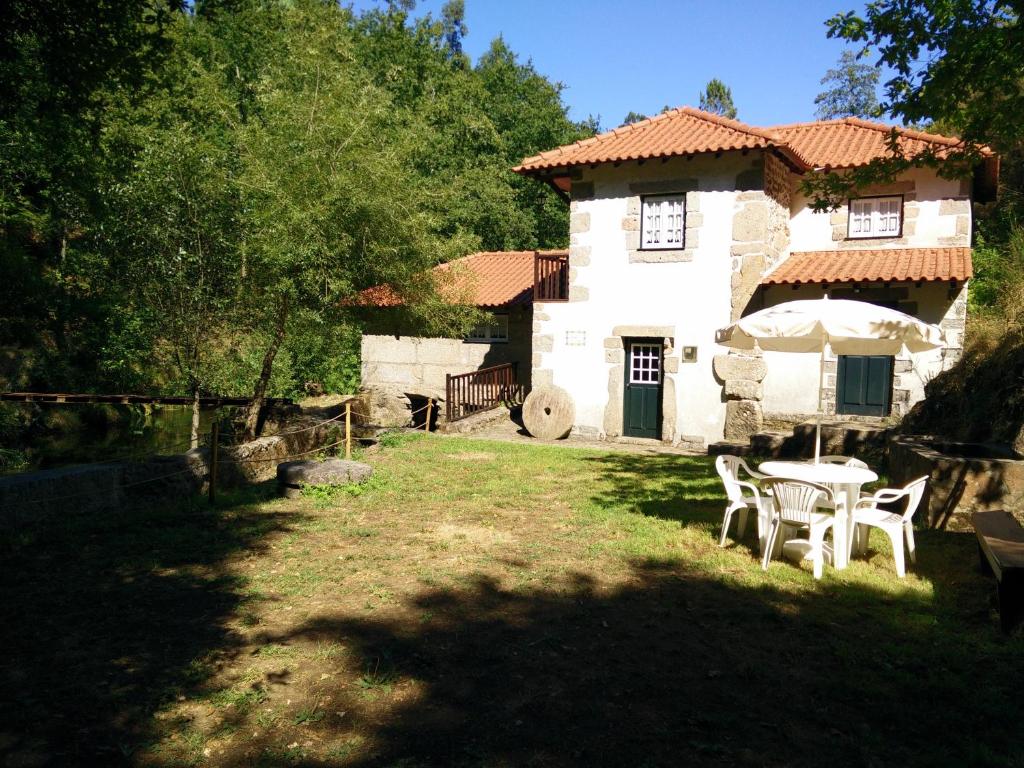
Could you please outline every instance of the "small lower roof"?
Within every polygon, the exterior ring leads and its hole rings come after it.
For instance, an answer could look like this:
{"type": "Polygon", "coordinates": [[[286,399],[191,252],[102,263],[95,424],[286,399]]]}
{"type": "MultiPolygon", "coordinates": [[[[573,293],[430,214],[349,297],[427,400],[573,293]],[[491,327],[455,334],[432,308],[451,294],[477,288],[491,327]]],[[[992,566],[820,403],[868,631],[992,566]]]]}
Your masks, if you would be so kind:
{"type": "Polygon", "coordinates": [[[795,252],[762,279],[761,285],[808,284],[827,284],[861,282],[906,282],[951,281],[964,282],[972,277],[973,271],[970,247],[943,247],[936,248],[861,249],[836,251],[815,251],[795,252]]]}
{"type": "MultiPolygon", "coordinates": [[[[441,293],[457,303],[466,303],[485,308],[499,308],[532,301],[534,282],[534,261],[536,254],[566,257],[568,250],[552,250],[548,251],[504,251],[480,252],[437,266],[434,271],[442,280],[441,293]]],[[[360,306],[392,307],[402,305],[405,300],[387,285],[364,289],[354,303],[360,306]]]]}

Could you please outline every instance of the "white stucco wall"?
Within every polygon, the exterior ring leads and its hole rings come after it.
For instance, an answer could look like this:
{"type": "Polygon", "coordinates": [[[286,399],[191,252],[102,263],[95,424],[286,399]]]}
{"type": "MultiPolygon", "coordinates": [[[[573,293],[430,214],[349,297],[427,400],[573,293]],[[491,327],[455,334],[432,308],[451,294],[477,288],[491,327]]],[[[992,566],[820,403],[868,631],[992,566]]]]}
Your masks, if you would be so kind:
{"type": "Polygon", "coordinates": [[[833,227],[838,224],[845,234],[847,210],[845,205],[835,212],[816,213],[809,206],[809,200],[797,190],[791,207],[791,251],[815,251],[845,248],[914,247],[931,247],[951,245],[969,245],[971,235],[968,196],[960,181],[941,178],[930,168],[908,170],[894,185],[869,190],[864,194],[877,195],[891,192],[905,195],[904,236],[898,240],[868,239],[843,241],[835,239],[833,227]],[[960,206],[950,205],[951,200],[960,202],[960,206]],[[958,223],[958,216],[967,218],[958,223]]]}
{"type": "MultiPolygon", "coordinates": [[[[875,299],[898,303],[898,308],[912,314],[924,321],[942,327],[946,342],[945,348],[896,358],[894,374],[893,415],[900,415],[924,398],[924,386],[936,375],[954,362],[962,344],[964,313],[967,287],[951,288],[948,283],[935,282],[917,285],[896,283],[887,288],[864,288],[860,294],[854,294],[851,287],[836,286],[826,291],[831,298],[870,300],[875,299]]],[[[764,396],[763,407],[766,415],[783,417],[815,413],[818,406],[819,355],[768,352],[764,354],[769,372],[763,382],[764,396]]],[[[765,306],[772,306],[786,301],[821,298],[826,292],[821,286],[802,286],[794,290],[791,286],[773,286],[764,292],[765,306]]],[[[825,388],[833,393],[825,395],[825,413],[835,413],[834,393],[836,385],[836,356],[827,354],[825,388]]]]}
{"type": "Polygon", "coordinates": [[[616,366],[604,344],[618,326],[669,326],[674,328],[673,346],[666,350],[666,370],[675,384],[675,437],[694,436],[709,442],[722,438],[725,412],[721,386],[712,373],[712,357],[726,351],[714,343],[715,330],[730,323],[732,265],[730,251],[734,213],[737,208],[736,176],[752,165],[752,158],[735,153],[717,158],[709,157],[634,165],[627,171],[604,167],[584,172],[584,180],[594,182],[593,198],[574,202],[573,214],[589,216],[588,230],[571,235],[571,246],[590,248],[588,265],[573,267],[573,285],[586,289],[587,300],[536,305],[534,369],[551,369],[553,383],[568,390],[575,400],[577,432],[604,436],[606,409],[609,399],[609,371],[616,366]],[[631,183],[670,179],[697,179],[696,198],[688,197],[688,215],[695,201],[701,220],[691,261],[672,263],[630,263],[623,220],[627,217],[631,183]],[[682,346],[697,346],[696,363],[680,362],[682,346]],[[537,352],[537,334],[552,336],[552,351],[537,352]],[[581,331],[586,340],[582,346],[569,346],[567,336],[579,341],[581,331]]]}

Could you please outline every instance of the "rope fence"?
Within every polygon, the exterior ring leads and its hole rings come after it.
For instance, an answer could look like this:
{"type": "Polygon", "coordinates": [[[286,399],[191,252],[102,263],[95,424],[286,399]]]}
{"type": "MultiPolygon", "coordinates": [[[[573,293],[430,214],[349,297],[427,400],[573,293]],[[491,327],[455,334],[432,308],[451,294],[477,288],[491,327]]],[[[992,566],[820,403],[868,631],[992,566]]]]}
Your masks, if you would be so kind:
{"type": "MultiPolygon", "coordinates": [[[[272,462],[278,463],[325,452],[344,445],[346,460],[352,457],[352,420],[363,421],[363,428],[386,429],[383,425],[369,424],[370,416],[352,411],[351,401],[346,401],[344,411],[335,416],[301,428],[276,434],[269,437],[287,437],[315,430],[344,419],[345,436],[330,444],[282,456],[219,457],[220,449],[236,447],[241,444],[223,443],[219,435],[219,423],[215,421],[210,433],[208,445],[210,452],[208,483],[210,501],[214,502],[218,466],[227,464],[239,466],[272,462]]],[[[180,470],[127,483],[122,483],[112,488],[104,488],[100,491],[124,490],[189,474],[195,476],[196,472],[193,466],[180,470]]],[[[90,489],[70,494],[40,498],[19,502],[27,505],[48,504],[97,495],[97,489],[90,489]]],[[[141,453],[134,456],[120,457],[89,463],[90,466],[99,465],[140,463],[153,457],[153,453],[141,453]]],[[[424,406],[410,411],[410,426],[415,424],[415,416],[425,411],[424,431],[429,431],[432,412],[439,407],[433,398],[429,398],[424,406]]],[[[192,447],[192,439],[175,447],[170,453],[183,453],[192,447]]]]}

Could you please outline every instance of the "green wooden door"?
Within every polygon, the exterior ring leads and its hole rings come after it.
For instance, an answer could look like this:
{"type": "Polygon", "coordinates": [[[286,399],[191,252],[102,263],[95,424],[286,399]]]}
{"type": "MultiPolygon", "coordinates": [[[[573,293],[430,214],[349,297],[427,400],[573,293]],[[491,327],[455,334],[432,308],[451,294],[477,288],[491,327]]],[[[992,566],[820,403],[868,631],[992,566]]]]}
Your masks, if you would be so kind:
{"type": "Polygon", "coordinates": [[[649,340],[626,340],[627,350],[625,376],[623,417],[624,435],[628,436],[661,439],[662,361],[662,340],[649,340]]]}
{"type": "Polygon", "coordinates": [[[890,411],[893,376],[893,356],[850,356],[840,355],[838,362],[837,393],[837,414],[880,416],[888,415],[890,411]]]}

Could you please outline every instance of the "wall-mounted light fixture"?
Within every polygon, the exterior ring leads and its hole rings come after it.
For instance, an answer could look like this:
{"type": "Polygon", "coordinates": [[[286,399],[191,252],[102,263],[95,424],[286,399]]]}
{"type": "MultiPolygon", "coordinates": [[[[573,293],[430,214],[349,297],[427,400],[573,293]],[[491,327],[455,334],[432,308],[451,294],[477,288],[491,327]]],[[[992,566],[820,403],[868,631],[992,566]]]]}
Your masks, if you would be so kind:
{"type": "Polygon", "coordinates": [[[683,346],[681,350],[681,358],[683,362],[696,362],[698,355],[696,346],[683,346]]]}

